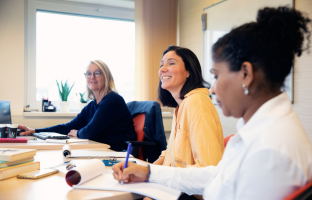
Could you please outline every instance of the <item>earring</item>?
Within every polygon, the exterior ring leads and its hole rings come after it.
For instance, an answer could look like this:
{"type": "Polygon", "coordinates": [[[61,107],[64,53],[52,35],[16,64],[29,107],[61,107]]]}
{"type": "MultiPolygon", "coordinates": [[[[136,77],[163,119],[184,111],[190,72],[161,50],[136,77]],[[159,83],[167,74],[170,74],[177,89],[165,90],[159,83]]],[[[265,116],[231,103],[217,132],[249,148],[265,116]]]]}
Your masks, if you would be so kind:
{"type": "Polygon", "coordinates": [[[242,86],[244,90],[244,95],[248,95],[249,93],[248,87],[244,86],[246,85],[244,83],[242,86]]]}

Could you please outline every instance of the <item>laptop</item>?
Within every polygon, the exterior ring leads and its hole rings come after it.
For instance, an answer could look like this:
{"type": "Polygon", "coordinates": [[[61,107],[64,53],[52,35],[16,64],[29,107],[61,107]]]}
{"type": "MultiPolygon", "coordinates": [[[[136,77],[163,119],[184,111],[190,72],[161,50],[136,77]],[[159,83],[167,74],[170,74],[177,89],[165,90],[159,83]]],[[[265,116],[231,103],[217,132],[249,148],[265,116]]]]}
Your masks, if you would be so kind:
{"type": "MultiPolygon", "coordinates": [[[[11,114],[10,107],[10,101],[6,101],[0,100],[0,124],[12,124],[11,114]]],[[[19,136],[22,131],[19,129],[17,129],[17,135],[19,136]]]]}
{"type": "MultiPolygon", "coordinates": [[[[0,100],[0,124],[12,124],[11,114],[10,107],[10,103],[11,102],[7,101],[0,100]]],[[[34,133],[33,135],[41,139],[69,139],[70,137],[66,135],[64,135],[57,133],[34,133]]],[[[17,131],[17,135],[19,136],[22,131],[19,128],[17,131]]]]}
{"type": "Polygon", "coordinates": [[[1,101],[0,99],[0,124],[12,124],[11,115],[10,106],[10,102],[8,101],[1,101]]]}
{"type": "Polygon", "coordinates": [[[37,137],[43,140],[50,139],[70,139],[70,137],[66,135],[61,134],[53,132],[40,132],[38,133],[33,133],[33,136],[37,137]]]}

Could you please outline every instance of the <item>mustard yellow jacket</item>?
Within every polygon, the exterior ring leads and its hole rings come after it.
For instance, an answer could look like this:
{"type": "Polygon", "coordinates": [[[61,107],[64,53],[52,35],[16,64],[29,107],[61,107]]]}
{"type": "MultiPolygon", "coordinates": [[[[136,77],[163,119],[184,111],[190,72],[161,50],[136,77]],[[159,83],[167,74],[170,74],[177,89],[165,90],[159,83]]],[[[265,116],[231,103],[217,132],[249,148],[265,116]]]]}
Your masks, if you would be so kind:
{"type": "Polygon", "coordinates": [[[184,168],[193,166],[198,167],[203,167],[211,165],[217,165],[221,159],[224,149],[224,138],[221,123],[216,109],[209,96],[209,90],[205,88],[198,88],[189,92],[185,97],[180,106],[176,107],[173,119],[171,132],[168,145],[166,150],[162,152],[161,156],[165,157],[163,165],[167,166],[182,167],[184,168]]]}

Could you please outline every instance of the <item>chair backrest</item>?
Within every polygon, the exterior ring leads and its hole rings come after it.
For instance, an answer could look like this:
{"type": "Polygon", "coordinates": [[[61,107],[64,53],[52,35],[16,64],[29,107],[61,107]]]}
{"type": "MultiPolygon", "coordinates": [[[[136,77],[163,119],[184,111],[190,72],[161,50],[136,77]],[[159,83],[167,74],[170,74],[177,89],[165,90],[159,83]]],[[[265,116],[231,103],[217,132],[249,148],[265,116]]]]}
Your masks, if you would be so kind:
{"type": "Polygon", "coordinates": [[[144,133],[144,137],[143,141],[148,142],[155,143],[155,146],[142,146],[144,160],[149,159],[147,161],[151,163],[158,159],[162,151],[166,149],[167,145],[166,138],[164,130],[162,115],[161,108],[159,103],[155,101],[134,101],[126,103],[133,119],[139,114],[144,113],[145,115],[144,128],[143,126],[144,133]]]}
{"type": "Polygon", "coordinates": [[[305,186],[297,190],[285,198],[284,200],[307,200],[312,199],[312,182],[309,183],[305,186]]]}
{"type": "MultiPolygon", "coordinates": [[[[133,117],[134,127],[135,127],[135,131],[137,134],[137,141],[142,141],[144,140],[144,136],[145,134],[143,128],[144,130],[145,114],[143,113],[139,114],[138,114],[133,117]]],[[[140,160],[144,160],[143,156],[142,147],[140,147],[138,151],[137,158],[142,159],[140,160]]]]}
{"type": "Polygon", "coordinates": [[[140,113],[142,114],[139,114],[133,117],[134,127],[135,125],[135,131],[137,134],[137,140],[139,141],[143,141],[144,137],[144,133],[145,134],[143,129],[144,127],[145,118],[145,114],[144,113],[140,113]]]}
{"type": "Polygon", "coordinates": [[[225,148],[230,138],[236,134],[233,134],[225,138],[224,139],[224,146],[225,148]]]}

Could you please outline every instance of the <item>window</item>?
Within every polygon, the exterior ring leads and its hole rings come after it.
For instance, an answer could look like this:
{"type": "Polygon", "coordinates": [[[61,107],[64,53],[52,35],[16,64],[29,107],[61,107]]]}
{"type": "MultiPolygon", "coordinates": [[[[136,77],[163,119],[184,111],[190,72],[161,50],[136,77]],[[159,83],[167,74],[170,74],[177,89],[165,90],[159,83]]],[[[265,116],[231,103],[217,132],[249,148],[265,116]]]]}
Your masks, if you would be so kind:
{"type": "MultiPolygon", "coordinates": [[[[135,73],[134,69],[135,37],[135,26],[133,18],[129,17],[129,13],[135,15],[132,9],[116,9],[120,12],[113,12],[111,7],[106,12],[102,5],[101,9],[95,9],[91,6],[85,6],[66,3],[66,6],[60,5],[65,3],[53,2],[44,2],[30,1],[28,6],[29,10],[28,23],[28,43],[27,47],[28,51],[27,74],[27,103],[40,110],[42,97],[50,99],[54,105],[58,105],[58,101],[60,101],[56,80],[63,83],[67,80],[70,85],[74,84],[73,88],[69,96],[68,101],[76,101],[78,103],[79,99],[76,94],[86,92],[86,82],[84,74],[91,60],[101,60],[107,64],[113,76],[118,93],[123,96],[126,102],[134,100],[134,85],[135,73]],[[110,12],[121,17],[110,16],[110,12]]],[[[76,108],[71,107],[72,110],[79,110],[78,106],[76,108]]]]}

